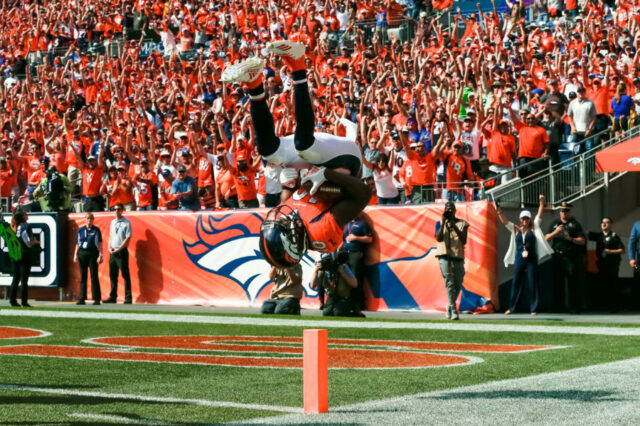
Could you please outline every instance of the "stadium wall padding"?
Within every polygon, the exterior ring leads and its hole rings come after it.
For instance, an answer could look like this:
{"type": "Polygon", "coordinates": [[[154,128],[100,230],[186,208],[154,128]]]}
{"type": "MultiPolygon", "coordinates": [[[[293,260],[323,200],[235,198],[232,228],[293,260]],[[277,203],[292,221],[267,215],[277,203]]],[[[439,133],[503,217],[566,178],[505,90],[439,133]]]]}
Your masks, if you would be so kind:
{"type": "MultiPolygon", "coordinates": [[[[129,245],[129,260],[134,303],[217,306],[224,307],[258,307],[268,298],[273,283],[268,279],[269,266],[258,250],[259,231],[266,209],[250,210],[187,212],[124,212],[132,224],[133,235],[129,245]]],[[[365,288],[366,310],[400,310],[443,311],[448,302],[438,260],[435,256],[435,227],[444,207],[440,204],[411,206],[370,206],[364,212],[373,225],[375,237],[365,257],[367,282],[365,288]]],[[[468,243],[466,247],[466,271],[461,309],[474,309],[490,300],[498,307],[498,296],[496,282],[496,214],[493,206],[484,201],[459,203],[457,216],[470,222],[468,243]]],[[[68,280],[65,291],[72,297],[79,295],[79,267],[72,262],[77,229],[84,224],[84,214],[70,214],[68,228],[68,280]]],[[[104,261],[99,268],[102,298],[108,297],[110,289],[108,243],[110,223],[115,213],[95,213],[95,225],[102,230],[104,261]]],[[[319,305],[317,293],[309,287],[314,261],[314,252],[302,259],[304,294],[301,304],[304,308],[317,309],[319,305]]],[[[120,276],[118,286],[119,302],[124,297],[123,282],[120,276]]]]}

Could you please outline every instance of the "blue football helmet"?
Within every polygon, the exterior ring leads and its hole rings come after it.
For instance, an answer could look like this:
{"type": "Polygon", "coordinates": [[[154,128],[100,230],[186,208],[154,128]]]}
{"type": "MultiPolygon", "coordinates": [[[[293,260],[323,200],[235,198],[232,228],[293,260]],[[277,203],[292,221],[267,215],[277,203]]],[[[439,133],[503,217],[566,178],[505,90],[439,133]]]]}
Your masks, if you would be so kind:
{"type": "Polygon", "coordinates": [[[297,211],[285,205],[281,205],[270,210],[261,226],[260,235],[259,248],[263,256],[271,265],[282,268],[287,268],[296,265],[306,253],[308,246],[308,238],[304,224],[297,211]]]}

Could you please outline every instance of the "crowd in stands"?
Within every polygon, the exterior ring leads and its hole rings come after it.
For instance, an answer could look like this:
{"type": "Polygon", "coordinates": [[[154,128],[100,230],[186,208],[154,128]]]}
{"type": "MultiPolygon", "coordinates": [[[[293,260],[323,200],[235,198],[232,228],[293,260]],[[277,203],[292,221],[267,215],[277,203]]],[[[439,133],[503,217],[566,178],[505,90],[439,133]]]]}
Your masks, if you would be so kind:
{"type": "MultiPolygon", "coordinates": [[[[255,151],[248,95],[240,86],[219,83],[225,65],[259,54],[269,40],[285,38],[307,44],[308,79],[319,131],[352,137],[363,147],[364,177],[377,191],[371,203],[427,202],[443,198],[459,201],[476,197],[480,181],[485,188],[508,181],[514,167],[521,165],[520,177],[534,173],[547,164],[541,157],[557,163],[563,151],[578,153],[601,145],[606,128],[617,134],[632,125],[640,101],[640,17],[638,0],[544,0],[508,2],[504,14],[495,9],[462,15],[449,0],[301,0],[297,1],[187,0],[3,0],[0,12],[0,123],[0,195],[24,202],[41,201],[45,210],[48,191],[63,191],[59,208],[72,208],[72,200],[81,199],[85,211],[101,211],[122,203],[127,210],[176,209],[192,210],[277,205],[281,188],[278,167],[266,164],[255,151]]],[[[267,56],[266,89],[278,136],[294,132],[290,71],[277,56],[267,56]]]]}

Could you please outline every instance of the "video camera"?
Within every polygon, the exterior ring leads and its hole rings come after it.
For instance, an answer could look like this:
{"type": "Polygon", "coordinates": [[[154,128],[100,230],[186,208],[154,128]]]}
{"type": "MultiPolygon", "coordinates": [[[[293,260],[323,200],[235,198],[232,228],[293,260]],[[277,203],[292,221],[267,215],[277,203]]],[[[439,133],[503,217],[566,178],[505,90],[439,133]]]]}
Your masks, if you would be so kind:
{"type": "Polygon", "coordinates": [[[349,257],[347,252],[343,251],[339,251],[322,256],[320,260],[320,270],[327,272],[333,272],[337,270],[339,266],[347,262],[349,257]]]}

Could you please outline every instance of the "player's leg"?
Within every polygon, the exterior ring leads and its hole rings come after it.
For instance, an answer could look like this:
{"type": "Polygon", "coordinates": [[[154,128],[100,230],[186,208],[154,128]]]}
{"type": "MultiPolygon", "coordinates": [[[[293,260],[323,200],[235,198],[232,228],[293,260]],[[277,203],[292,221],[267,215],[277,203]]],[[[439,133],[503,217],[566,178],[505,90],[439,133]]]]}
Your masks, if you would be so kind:
{"type": "Polygon", "coordinates": [[[263,78],[264,60],[253,57],[244,61],[226,68],[222,74],[221,81],[225,83],[244,83],[248,89],[250,98],[250,109],[253,125],[256,135],[256,144],[260,155],[266,157],[275,153],[280,145],[280,140],[275,134],[274,120],[266,101],[266,97],[263,82],[263,78]]]}
{"type": "Polygon", "coordinates": [[[303,43],[298,43],[285,40],[281,40],[267,44],[267,50],[280,56],[291,72],[293,82],[295,110],[296,122],[297,120],[294,142],[297,151],[304,151],[313,145],[314,139],[315,119],[308,88],[306,69],[304,59],[304,55],[306,47],[303,43]]]}
{"type": "Polygon", "coordinates": [[[347,134],[352,137],[346,138],[324,133],[315,133],[315,118],[308,88],[304,55],[305,49],[305,44],[282,40],[267,44],[267,50],[279,55],[291,71],[292,75],[294,96],[295,112],[297,122],[294,140],[294,145],[298,155],[302,160],[315,165],[325,166],[332,169],[342,169],[353,175],[357,175],[361,167],[361,156],[360,149],[355,142],[356,131],[352,131],[351,127],[355,127],[354,123],[347,122],[343,124],[348,128],[347,134]]]}

